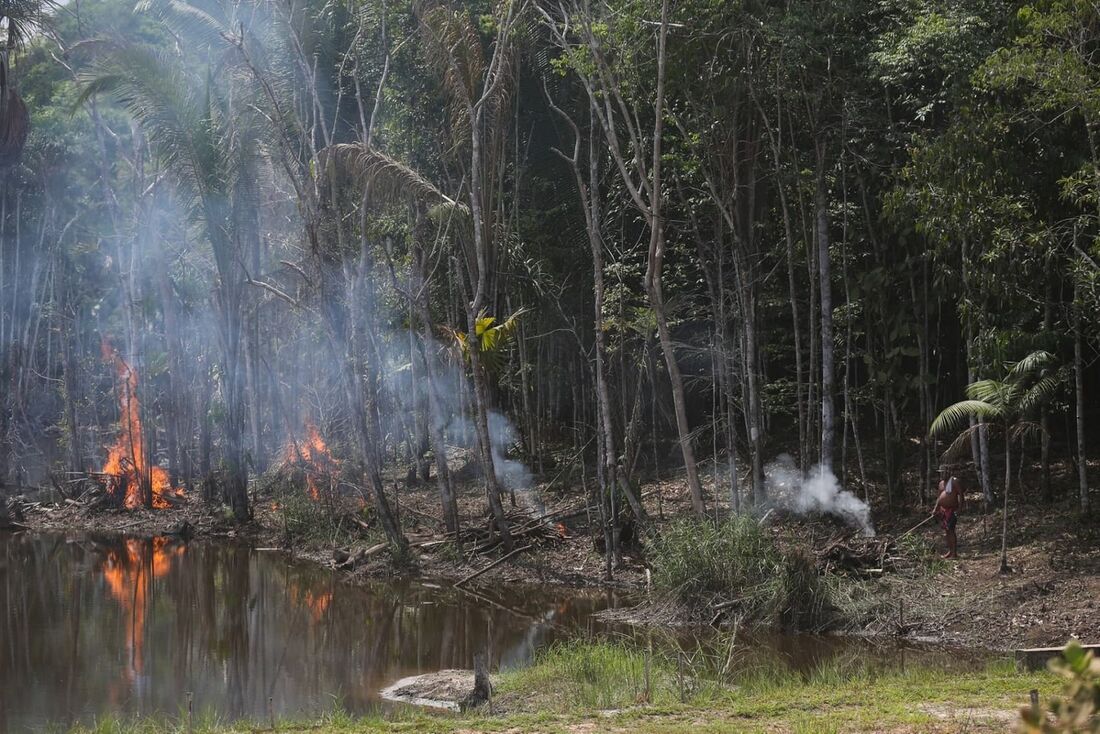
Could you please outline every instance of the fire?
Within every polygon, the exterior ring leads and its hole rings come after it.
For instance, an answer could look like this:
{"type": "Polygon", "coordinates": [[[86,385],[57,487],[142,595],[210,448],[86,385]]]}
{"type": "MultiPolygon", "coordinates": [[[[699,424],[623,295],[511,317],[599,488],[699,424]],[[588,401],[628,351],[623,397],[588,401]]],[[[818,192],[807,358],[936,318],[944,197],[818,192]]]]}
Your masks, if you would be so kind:
{"type": "Polygon", "coordinates": [[[167,471],[157,465],[151,465],[147,458],[138,397],[138,374],[105,339],[102,343],[103,358],[114,365],[119,381],[120,432],[115,442],[108,450],[108,457],[101,471],[113,478],[108,491],[114,494],[125,488],[123,504],[128,510],[143,506],[142,487],[144,482],[148,482],[152,490],[152,507],[160,509],[169,508],[170,504],[166,498],[170,494],[184,496],[182,488],[172,488],[167,471]]]}
{"type": "Polygon", "coordinates": [[[170,571],[173,561],[184,553],[185,549],[183,545],[170,545],[167,538],[159,537],[149,541],[138,539],[126,539],[122,549],[109,549],[103,568],[103,575],[109,591],[124,613],[131,674],[140,675],[143,671],[144,654],[143,650],[146,613],[150,599],[151,581],[163,577],[170,571]]]}
{"type": "Polygon", "coordinates": [[[315,424],[307,420],[306,425],[306,438],[300,442],[291,439],[284,450],[285,460],[288,464],[299,464],[303,466],[309,494],[316,501],[320,501],[322,483],[327,483],[330,488],[334,481],[334,477],[339,468],[339,461],[333,457],[315,424]]]}

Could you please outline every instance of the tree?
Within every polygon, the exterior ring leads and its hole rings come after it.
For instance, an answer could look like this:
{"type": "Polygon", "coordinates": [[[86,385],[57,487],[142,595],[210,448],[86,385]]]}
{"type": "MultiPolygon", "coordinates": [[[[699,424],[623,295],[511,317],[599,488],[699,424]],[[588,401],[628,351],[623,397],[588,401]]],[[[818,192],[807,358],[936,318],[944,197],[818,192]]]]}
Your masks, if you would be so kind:
{"type": "MultiPolygon", "coordinates": [[[[985,379],[969,384],[966,390],[968,399],[946,407],[934,420],[929,431],[933,435],[948,434],[973,417],[997,427],[1004,437],[1005,455],[1005,478],[1003,498],[1001,573],[1008,573],[1007,548],[1008,505],[1012,479],[1012,446],[1026,436],[1039,433],[1042,427],[1030,418],[1049,402],[1061,385],[1061,377],[1052,369],[1056,359],[1048,352],[1036,351],[1008,367],[1006,376],[1000,380],[985,379]]],[[[963,430],[945,454],[951,455],[967,444],[973,431],[980,430],[980,424],[963,430]]]]}
{"type": "MultiPolygon", "coordinates": [[[[654,73],[654,85],[650,96],[643,96],[623,83],[617,65],[642,62],[628,53],[617,59],[615,55],[625,49],[615,47],[607,35],[608,21],[588,4],[571,7],[559,6],[559,17],[544,12],[544,19],[567,64],[577,73],[585,89],[622,185],[626,188],[632,204],[644,218],[648,232],[648,246],[644,279],[645,291],[656,321],[659,340],[671,386],[675,420],[693,511],[700,516],[706,515],[690,428],[684,382],[673,343],[664,288],[665,259],[668,244],[665,218],[666,182],[663,176],[669,17],[669,3],[665,0],[660,5],[660,18],[653,58],[646,61],[654,73]],[[652,116],[651,131],[642,127],[641,120],[652,116]]],[[[620,38],[625,48],[633,45],[635,38],[620,38]]]]}
{"type": "Polygon", "coordinates": [[[39,0],[9,0],[0,5],[0,170],[18,161],[25,145],[30,126],[29,112],[17,89],[13,59],[15,51],[26,43],[32,31],[39,22],[43,3],[39,0]]]}
{"type": "Polygon", "coordinates": [[[80,97],[81,103],[101,93],[113,95],[142,126],[164,167],[174,173],[176,183],[189,199],[193,218],[202,223],[205,238],[213,254],[217,276],[214,291],[218,314],[217,329],[222,355],[221,379],[226,407],[224,429],[228,475],[225,494],[238,522],[249,519],[248,476],[244,446],[246,412],[243,356],[243,302],[246,277],[242,245],[253,233],[242,213],[255,210],[258,131],[251,113],[240,98],[216,87],[210,74],[199,80],[187,73],[182,66],[139,46],[103,42],[97,45],[100,55],[80,97]]]}

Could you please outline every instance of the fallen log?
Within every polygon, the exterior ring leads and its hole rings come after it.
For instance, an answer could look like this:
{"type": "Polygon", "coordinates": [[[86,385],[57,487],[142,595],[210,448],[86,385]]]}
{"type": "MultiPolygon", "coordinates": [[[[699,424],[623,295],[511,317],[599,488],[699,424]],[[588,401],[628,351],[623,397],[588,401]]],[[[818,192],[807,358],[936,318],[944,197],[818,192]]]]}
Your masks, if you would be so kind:
{"type": "Polygon", "coordinates": [[[388,548],[388,543],[383,542],[367,548],[359,550],[352,554],[344,561],[336,564],[336,568],[343,570],[353,569],[365,559],[377,554],[388,548]]]}
{"type": "Polygon", "coordinates": [[[514,550],[508,553],[479,570],[468,575],[454,584],[455,588],[461,586],[487,572],[498,565],[520,553],[534,547],[530,544],[514,550]]]}

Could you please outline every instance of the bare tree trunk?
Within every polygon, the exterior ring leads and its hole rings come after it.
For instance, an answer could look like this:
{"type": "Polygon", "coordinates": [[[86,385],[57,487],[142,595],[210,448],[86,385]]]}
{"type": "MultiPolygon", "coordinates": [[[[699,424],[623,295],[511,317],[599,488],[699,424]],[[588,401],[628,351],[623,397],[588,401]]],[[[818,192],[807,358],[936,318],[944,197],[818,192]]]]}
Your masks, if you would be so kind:
{"type": "Polygon", "coordinates": [[[1007,559],[1007,536],[1008,514],[1008,501],[1011,485],[1011,450],[1010,427],[1006,423],[1005,427],[1005,482],[1003,504],[1001,561],[1000,566],[1000,573],[1007,574],[1010,570],[1007,559]]]}
{"type": "MultiPolygon", "coordinates": [[[[1041,409],[1040,422],[1040,479],[1042,496],[1047,504],[1052,504],[1054,499],[1050,478],[1050,412],[1048,404],[1044,404],[1041,409]]],[[[1045,289],[1043,324],[1044,335],[1050,334],[1053,326],[1053,311],[1054,305],[1053,280],[1048,263],[1048,267],[1044,273],[1045,289]]]]}
{"type": "Polygon", "coordinates": [[[65,408],[66,428],[68,433],[69,451],[69,464],[70,470],[79,473],[84,471],[83,460],[83,444],[78,420],[77,405],[79,386],[79,377],[72,351],[72,330],[77,329],[75,317],[71,324],[63,325],[60,338],[61,343],[64,378],[65,408]]]}
{"type": "Polygon", "coordinates": [[[1085,411],[1086,407],[1084,386],[1085,378],[1084,374],[1082,318],[1079,305],[1075,316],[1074,341],[1075,406],[1076,417],[1077,461],[1079,489],[1079,501],[1082,514],[1087,514],[1090,509],[1087,470],[1087,447],[1085,425],[1085,411]]]}
{"type": "Polygon", "coordinates": [[[662,139],[664,119],[666,50],[668,26],[668,0],[663,0],[658,45],[658,63],[650,189],[650,206],[648,220],[650,231],[650,244],[645,279],[647,295],[656,319],[659,339],[670,379],[678,435],[693,511],[700,517],[705,517],[706,511],[692,443],[682,376],[677,361],[668,322],[662,286],[665,241],[661,168],[662,164],[662,139]]]}
{"type": "Polygon", "coordinates": [[[447,531],[457,533],[459,526],[459,517],[452,479],[447,462],[445,434],[446,418],[439,395],[434,363],[426,348],[433,343],[434,330],[429,305],[423,251],[417,246],[414,257],[419,283],[410,286],[410,294],[421,323],[421,339],[416,345],[422,361],[427,382],[429,438],[431,442],[444,520],[447,531]],[[412,293],[413,287],[419,288],[419,296],[412,293]]]}
{"type": "Polygon", "coordinates": [[[815,200],[817,231],[818,267],[821,309],[820,313],[821,347],[821,397],[822,401],[821,416],[821,438],[820,463],[826,471],[832,472],[835,440],[834,393],[834,347],[827,202],[825,174],[825,142],[818,140],[817,145],[817,161],[818,167],[815,200]]]}

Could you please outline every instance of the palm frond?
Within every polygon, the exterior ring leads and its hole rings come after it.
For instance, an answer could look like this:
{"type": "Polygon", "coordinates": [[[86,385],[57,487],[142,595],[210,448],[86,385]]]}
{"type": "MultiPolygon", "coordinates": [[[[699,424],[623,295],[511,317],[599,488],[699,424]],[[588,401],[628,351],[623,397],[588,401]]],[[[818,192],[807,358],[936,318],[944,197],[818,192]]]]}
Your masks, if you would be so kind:
{"type": "MultiPolygon", "coordinates": [[[[488,372],[496,372],[502,367],[506,350],[518,332],[519,318],[530,309],[520,308],[503,323],[497,324],[497,319],[483,310],[478,316],[475,322],[475,339],[471,342],[476,345],[480,362],[488,372]]],[[[466,332],[441,326],[441,330],[462,355],[464,359],[469,359],[470,340],[466,332]]]]}
{"type": "Polygon", "coordinates": [[[452,8],[444,4],[428,0],[417,4],[415,11],[419,19],[427,57],[441,78],[443,90],[447,97],[453,143],[457,148],[468,141],[470,127],[469,110],[480,95],[481,84],[485,73],[486,62],[480,39],[465,8],[452,8]]]}
{"type": "Polygon", "coordinates": [[[942,453],[943,460],[949,462],[964,455],[970,449],[970,442],[973,435],[988,424],[978,423],[963,430],[942,453]]]}
{"type": "Polygon", "coordinates": [[[18,50],[23,48],[31,38],[36,28],[41,25],[43,17],[47,10],[57,7],[57,3],[52,0],[4,0],[0,5],[0,17],[7,20],[3,42],[5,46],[9,41],[12,47],[18,50]]]}
{"type": "Polygon", "coordinates": [[[997,421],[1003,419],[1004,411],[1002,407],[996,404],[975,399],[971,399],[958,402],[944,409],[934,420],[929,430],[931,436],[941,435],[954,429],[966,422],[971,418],[988,421],[997,421]]]}
{"type": "Polygon", "coordinates": [[[1044,432],[1041,424],[1031,421],[1019,421],[1012,426],[1009,433],[1011,440],[1017,441],[1034,436],[1042,436],[1044,432]]]}
{"type": "Polygon", "coordinates": [[[228,47],[234,35],[232,20],[221,12],[222,8],[220,3],[211,3],[204,9],[183,0],[140,0],[135,6],[135,12],[144,12],[154,16],[179,36],[186,39],[189,43],[198,48],[215,49],[228,47]]]}
{"type": "Polygon", "coordinates": [[[81,45],[96,51],[96,58],[89,70],[80,76],[81,88],[77,103],[87,102],[94,95],[108,94],[120,103],[141,125],[165,168],[173,173],[181,189],[193,205],[205,194],[223,189],[221,166],[223,148],[210,115],[212,106],[210,85],[187,76],[175,59],[141,46],[109,41],[100,41],[81,45]]]}
{"type": "Polygon", "coordinates": [[[383,203],[402,202],[417,200],[432,206],[441,204],[461,210],[466,209],[446,195],[427,179],[405,164],[373,148],[360,143],[333,145],[318,152],[320,166],[317,170],[325,170],[331,165],[337,174],[359,179],[369,186],[371,198],[383,203]]]}
{"type": "Polygon", "coordinates": [[[1041,350],[1032,352],[1011,366],[1008,375],[1008,379],[1015,382],[1039,375],[1042,370],[1055,364],[1057,360],[1051,353],[1041,350]]]}
{"type": "Polygon", "coordinates": [[[494,325],[496,317],[486,317],[486,323],[485,328],[481,328],[480,319],[478,326],[479,330],[480,348],[482,352],[502,352],[514,338],[518,330],[520,317],[527,312],[528,308],[521,308],[515,312],[503,323],[494,325]]]}
{"type": "Polygon", "coordinates": [[[1017,410],[1020,415],[1028,415],[1050,402],[1057,393],[1061,385],[1061,381],[1057,375],[1048,375],[1041,378],[1024,391],[1017,402],[1017,410]]]}
{"type": "Polygon", "coordinates": [[[965,391],[968,398],[972,400],[976,400],[1002,406],[1008,403],[1006,399],[1011,388],[1008,382],[990,379],[976,381],[968,385],[965,391]]]}

